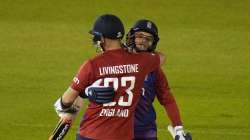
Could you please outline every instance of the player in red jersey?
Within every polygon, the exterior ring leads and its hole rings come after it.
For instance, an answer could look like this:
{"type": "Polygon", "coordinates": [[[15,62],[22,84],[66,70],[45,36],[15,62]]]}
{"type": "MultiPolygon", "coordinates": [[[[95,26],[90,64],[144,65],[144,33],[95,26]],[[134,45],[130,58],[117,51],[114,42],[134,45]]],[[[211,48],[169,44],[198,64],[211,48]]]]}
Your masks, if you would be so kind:
{"type": "MultiPolygon", "coordinates": [[[[161,69],[158,69],[148,74],[146,80],[145,78],[143,89],[143,93],[137,106],[135,114],[135,119],[134,123],[135,131],[134,129],[135,136],[134,140],[157,140],[156,112],[153,106],[153,102],[156,96],[159,101],[166,111],[171,121],[173,126],[174,126],[172,131],[174,132],[173,137],[177,140],[191,140],[192,138],[189,133],[185,134],[182,124],[180,116],[179,110],[174,97],[171,92],[167,79],[165,75],[161,69]]],[[[137,21],[133,27],[132,27],[127,35],[127,41],[126,43],[128,48],[137,52],[155,52],[158,40],[159,40],[157,27],[152,21],[143,19],[137,21]]],[[[107,102],[107,98],[101,98],[103,94],[111,90],[106,87],[96,87],[92,84],[91,89],[87,90],[87,94],[91,92],[95,93],[95,99],[93,99],[93,94],[87,97],[93,100],[98,99],[98,102],[104,101],[107,102]],[[100,92],[100,94],[96,93],[100,92]]],[[[109,95],[112,96],[112,94],[109,95]]]]}
{"type": "Polygon", "coordinates": [[[102,48],[103,53],[85,62],[80,68],[71,85],[56,103],[56,110],[60,113],[65,113],[71,108],[73,103],[79,95],[79,93],[84,93],[85,88],[92,84],[107,86],[112,86],[115,91],[114,101],[109,103],[101,104],[90,102],[83,118],[81,122],[78,135],[76,140],[131,140],[134,136],[134,112],[140,97],[145,76],[152,71],[159,68],[160,60],[158,54],[144,52],[137,54],[129,53],[122,48],[121,40],[124,34],[124,28],[122,23],[118,17],[108,14],[101,16],[97,19],[91,32],[93,36],[93,40],[96,45],[102,48]]]}

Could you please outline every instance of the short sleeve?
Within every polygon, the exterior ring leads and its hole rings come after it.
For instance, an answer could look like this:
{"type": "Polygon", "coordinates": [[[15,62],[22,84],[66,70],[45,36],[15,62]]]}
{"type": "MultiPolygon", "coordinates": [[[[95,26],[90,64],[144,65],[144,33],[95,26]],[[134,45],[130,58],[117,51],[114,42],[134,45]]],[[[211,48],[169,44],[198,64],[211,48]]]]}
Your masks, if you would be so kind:
{"type": "Polygon", "coordinates": [[[93,72],[92,68],[91,61],[88,61],[86,62],[82,65],[81,66],[78,71],[74,78],[73,79],[73,80],[70,87],[75,90],[80,91],[78,92],[83,92],[87,86],[91,83],[91,80],[93,76],[93,72]]]}

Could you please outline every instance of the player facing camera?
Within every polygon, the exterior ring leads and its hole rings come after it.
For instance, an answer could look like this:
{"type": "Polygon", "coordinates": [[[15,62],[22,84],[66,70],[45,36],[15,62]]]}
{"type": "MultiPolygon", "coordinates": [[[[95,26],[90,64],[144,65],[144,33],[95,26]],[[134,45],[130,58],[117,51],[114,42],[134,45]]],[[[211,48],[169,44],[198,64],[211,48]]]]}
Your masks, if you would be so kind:
{"type": "Polygon", "coordinates": [[[120,42],[124,35],[124,28],[123,24],[119,18],[117,16],[109,14],[105,14],[97,18],[92,29],[88,32],[93,35],[93,44],[97,49],[101,49],[101,51],[106,51],[106,46],[110,46],[110,42],[112,45],[113,43],[120,44],[121,44],[120,42]]]}
{"type": "Polygon", "coordinates": [[[158,31],[157,26],[151,21],[144,19],[137,21],[134,26],[130,29],[126,37],[126,43],[127,47],[134,50],[138,52],[144,51],[153,52],[155,49],[159,40],[158,31]]]}

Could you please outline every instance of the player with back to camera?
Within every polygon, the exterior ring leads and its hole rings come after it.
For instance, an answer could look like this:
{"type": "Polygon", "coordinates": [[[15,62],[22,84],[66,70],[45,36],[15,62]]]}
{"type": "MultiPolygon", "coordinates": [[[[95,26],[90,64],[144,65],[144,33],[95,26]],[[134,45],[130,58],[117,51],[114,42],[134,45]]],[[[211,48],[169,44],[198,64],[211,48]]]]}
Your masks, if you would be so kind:
{"type": "MultiPolygon", "coordinates": [[[[134,129],[133,122],[135,109],[140,97],[144,79],[147,74],[160,67],[160,59],[158,54],[156,54],[145,52],[137,54],[127,52],[126,50],[122,49],[122,45],[121,40],[124,34],[124,28],[120,19],[114,15],[106,14],[97,18],[91,31],[93,37],[93,41],[95,45],[103,50],[103,53],[93,58],[86,61],[80,68],[73,80],[71,85],[59,99],[55,102],[55,108],[61,118],[68,120],[72,119],[72,117],[66,117],[63,115],[71,111],[68,110],[78,110],[72,105],[78,96],[82,94],[88,86],[92,85],[99,86],[112,86],[115,92],[112,102],[102,104],[94,102],[91,100],[81,121],[77,136],[77,140],[131,140],[134,136],[134,129]]],[[[88,95],[92,95],[91,91],[88,95]]]]}
{"type": "MultiPolygon", "coordinates": [[[[163,69],[157,69],[147,75],[144,82],[144,86],[142,90],[143,93],[137,106],[134,121],[134,130],[135,136],[134,140],[157,140],[156,113],[153,106],[153,102],[156,95],[161,105],[163,105],[171,121],[174,128],[174,140],[190,140],[192,139],[190,134],[184,132],[180,115],[179,110],[174,97],[172,94],[166,77],[162,70],[163,69]]],[[[155,53],[156,46],[159,40],[157,27],[152,21],[143,19],[142,20],[138,20],[135,24],[130,30],[127,35],[126,41],[126,45],[129,50],[133,50],[139,53],[142,52],[151,52],[155,53]]],[[[93,93],[87,97],[93,100],[98,100],[99,103],[103,101],[107,102],[108,98],[103,98],[105,91],[108,91],[108,88],[104,87],[96,87],[93,85],[88,89],[86,94],[93,93]]]]}

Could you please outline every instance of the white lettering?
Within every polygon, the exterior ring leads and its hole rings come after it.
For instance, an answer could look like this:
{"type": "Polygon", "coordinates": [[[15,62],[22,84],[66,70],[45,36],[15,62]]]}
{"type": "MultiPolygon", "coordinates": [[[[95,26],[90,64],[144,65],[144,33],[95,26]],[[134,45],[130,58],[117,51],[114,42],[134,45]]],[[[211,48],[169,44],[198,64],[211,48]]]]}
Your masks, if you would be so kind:
{"type": "Polygon", "coordinates": [[[70,124],[66,124],[62,131],[59,135],[56,140],[61,140],[62,138],[68,130],[70,126],[70,124]]]}
{"type": "Polygon", "coordinates": [[[129,116],[129,110],[127,109],[117,109],[111,108],[113,109],[102,109],[99,115],[99,116],[108,117],[121,117],[125,118],[129,116]]]}
{"type": "Polygon", "coordinates": [[[99,74],[100,76],[113,74],[117,74],[132,73],[137,73],[139,72],[138,65],[139,64],[129,64],[125,65],[121,65],[111,66],[103,67],[99,67],[99,74]]]}
{"type": "Polygon", "coordinates": [[[118,109],[116,113],[116,116],[121,117],[128,117],[129,110],[127,109],[118,109]]]}
{"type": "Polygon", "coordinates": [[[114,116],[115,112],[115,109],[102,109],[100,115],[98,116],[105,116],[110,117],[114,116]]]}
{"type": "Polygon", "coordinates": [[[75,78],[74,76],[73,81],[78,85],[80,81],[79,80],[76,76],[75,78]]]}

